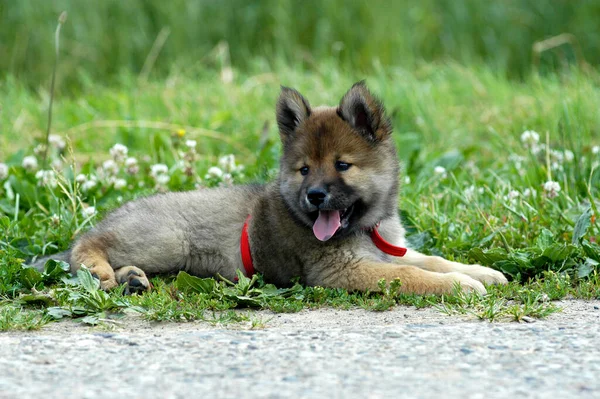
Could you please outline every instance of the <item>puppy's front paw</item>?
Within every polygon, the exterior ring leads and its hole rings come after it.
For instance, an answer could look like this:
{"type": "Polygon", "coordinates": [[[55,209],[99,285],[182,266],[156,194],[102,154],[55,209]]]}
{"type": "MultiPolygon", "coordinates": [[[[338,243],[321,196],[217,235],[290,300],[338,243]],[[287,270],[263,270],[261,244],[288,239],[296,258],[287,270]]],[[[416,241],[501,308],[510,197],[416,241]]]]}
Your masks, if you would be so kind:
{"type": "Polygon", "coordinates": [[[504,275],[500,272],[490,268],[478,265],[464,265],[464,269],[460,270],[460,273],[463,273],[484,284],[490,285],[495,284],[507,284],[508,281],[504,275]]]}
{"type": "Polygon", "coordinates": [[[452,285],[450,292],[452,291],[456,283],[458,283],[463,292],[475,292],[482,295],[488,294],[483,284],[479,281],[465,274],[457,272],[446,273],[445,275],[450,281],[452,285]]]}

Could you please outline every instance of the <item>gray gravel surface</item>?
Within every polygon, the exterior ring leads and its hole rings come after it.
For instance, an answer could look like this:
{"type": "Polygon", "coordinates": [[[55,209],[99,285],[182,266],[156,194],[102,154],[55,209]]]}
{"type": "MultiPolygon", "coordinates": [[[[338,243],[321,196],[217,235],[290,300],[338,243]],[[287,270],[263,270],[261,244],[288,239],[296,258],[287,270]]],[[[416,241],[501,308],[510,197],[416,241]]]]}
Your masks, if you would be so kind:
{"type": "Polygon", "coordinates": [[[600,301],[563,301],[563,312],[532,323],[491,323],[445,316],[432,309],[419,310],[401,307],[388,312],[342,311],[327,309],[280,315],[267,312],[252,312],[252,318],[267,321],[265,329],[250,330],[248,325],[212,326],[206,323],[152,324],[131,316],[115,330],[92,329],[72,322],[55,323],[39,332],[0,334],[0,398],[180,398],[316,397],[339,398],[369,398],[398,397],[421,398],[596,397],[600,395],[600,301]]]}

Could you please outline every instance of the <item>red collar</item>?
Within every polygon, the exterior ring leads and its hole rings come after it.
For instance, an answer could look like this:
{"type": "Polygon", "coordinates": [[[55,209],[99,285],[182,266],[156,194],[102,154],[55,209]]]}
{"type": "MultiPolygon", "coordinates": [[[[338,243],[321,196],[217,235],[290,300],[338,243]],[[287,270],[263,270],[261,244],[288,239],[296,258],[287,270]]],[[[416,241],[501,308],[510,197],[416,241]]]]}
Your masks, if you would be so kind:
{"type": "MultiPolygon", "coordinates": [[[[242,230],[240,242],[240,248],[242,261],[247,277],[251,277],[255,272],[250,247],[248,233],[248,223],[251,218],[249,214],[244,223],[242,230]]],[[[388,242],[381,236],[378,230],[379,224],[378,224],[371,230],[371,238],[376,247],[386,254],[398,257],[404,256],[407,252],[407,248],[396,246],[388,242]]]]}
{"type": "Polygon", "coordinates": [[[379,223],[371,230],[371,238],[376,247],[386,254],[398,257],[402,257],[407,253],[407,248],[396,246],[390,243],[383,238],[378,231],[379,223]]]}
{"type": "Polygon", "coordinates": [[[253,264],[248,235],[248,223],[251,218],[251,215],[248,215],[244,223],[242,230],[240,244],[240,248],[243,265],[246,272],[246,277],[251,277],[255,272],[253,264]]]}

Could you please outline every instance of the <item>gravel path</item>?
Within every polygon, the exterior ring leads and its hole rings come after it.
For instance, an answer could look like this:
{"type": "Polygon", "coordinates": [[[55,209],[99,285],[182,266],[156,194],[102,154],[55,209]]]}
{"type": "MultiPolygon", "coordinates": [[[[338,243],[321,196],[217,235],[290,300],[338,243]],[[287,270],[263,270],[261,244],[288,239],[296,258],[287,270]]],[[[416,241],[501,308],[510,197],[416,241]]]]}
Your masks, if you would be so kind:
{"type": "Polygon", "coordinates": [[[563,312],[533,323],[490,323],[445,316],[432,309],[400,308],[387,312],[320,310],[278,315],[267,312],[253,312],[254,317],[270,320],[263,330],[243,330],[249,326],[214,327],[205,323],[169,324],[151,324],[133,317],[115,331],[92,329],[71,322],[55,323],[40,332],[0,334],[0,398],[48,398],[173,398],[208,397],[213,398],[280,397],[377,398],[394,396],[420,398],[594,397],[600,397],[600,301],[564,301],[563,312]]]}

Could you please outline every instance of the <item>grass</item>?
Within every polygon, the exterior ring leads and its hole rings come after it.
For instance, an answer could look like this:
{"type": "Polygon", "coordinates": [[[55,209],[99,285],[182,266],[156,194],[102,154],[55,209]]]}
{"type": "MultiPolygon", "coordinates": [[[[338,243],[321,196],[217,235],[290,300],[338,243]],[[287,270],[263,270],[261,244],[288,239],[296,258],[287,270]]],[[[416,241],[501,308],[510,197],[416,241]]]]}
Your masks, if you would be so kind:
{"type": "MultiPolygon", "coordinates": [[[[598,299],[600,294],[597,197],[600,186],[599,122],[600,74],[591,71],[571,70],[545,76],[533,75],[518,83],[487,67],[464,67],[456,63],[424,64],[410,71],[395,67],[381,67],[367,76],[356,75],[327,61],[311,71],[283,65],[274,70],[258,65],[245,72],[234,70],[232,81],[218,68],[203,68],[197,75],[171,74],[166,78],[141,82],[132,74],[120,74],[118,86],[86,82],[78,95],[55,97],[50,157],[56,173],[40,172],[33,164],[33,155],[40,166],[40,141],[44,134],[48,95],[44,90],[33,92],[13,76],[0,83],[4,96],[0,140],[0,161],[9,166],[8,176],[0,179],[0,329],[31,329],[67,316],[91,324],[101,323],[129,309],[152,321],[206,320],[214,323],[248,320],[232,309],[243,307],[270,309],[279,313],[326,306],[345,309],[358,307],[381,312],[398,305],[433,306],[448,314],[467,314],[486,320],[521,320],[545,316],[559,309],[551,301],[564,298],[598,299]],[[379,295],[296,285],[291,290],[279,290],[260,281],[241,279],[237,285],[185,276],[153,279],[155,291],[141,296],[124,296],[121,289],[105,294],[84,270],[76,277],[67,276],[62,263],[50,263],[43,274],[20,266],[26,258],[67,248],[73,237],[101,218],[104,213],[130,199],[153,192],[269,180],[277,172],[279,145],[273,111],[280,83],[300,89],[313,105],[337,103],[352,82],[362,78],[385,101],[395,127],[395,138],[403,165],[403,188],[399,206],[414,249],[468,263],[480,263],[503,271],[514,281],[506,287],[491,287],[486,298],[458,293],[441,297],[398,294],[394,284],[379,295]],[[536,144],[534,134],[522,135],[528,129],[540,133],[536,144]],[[136,163],[126,163],[125,157],[136,157],[136,163]]],[[[250,322],[260,328],[266,321],[252,318],[250,322]]]]}

